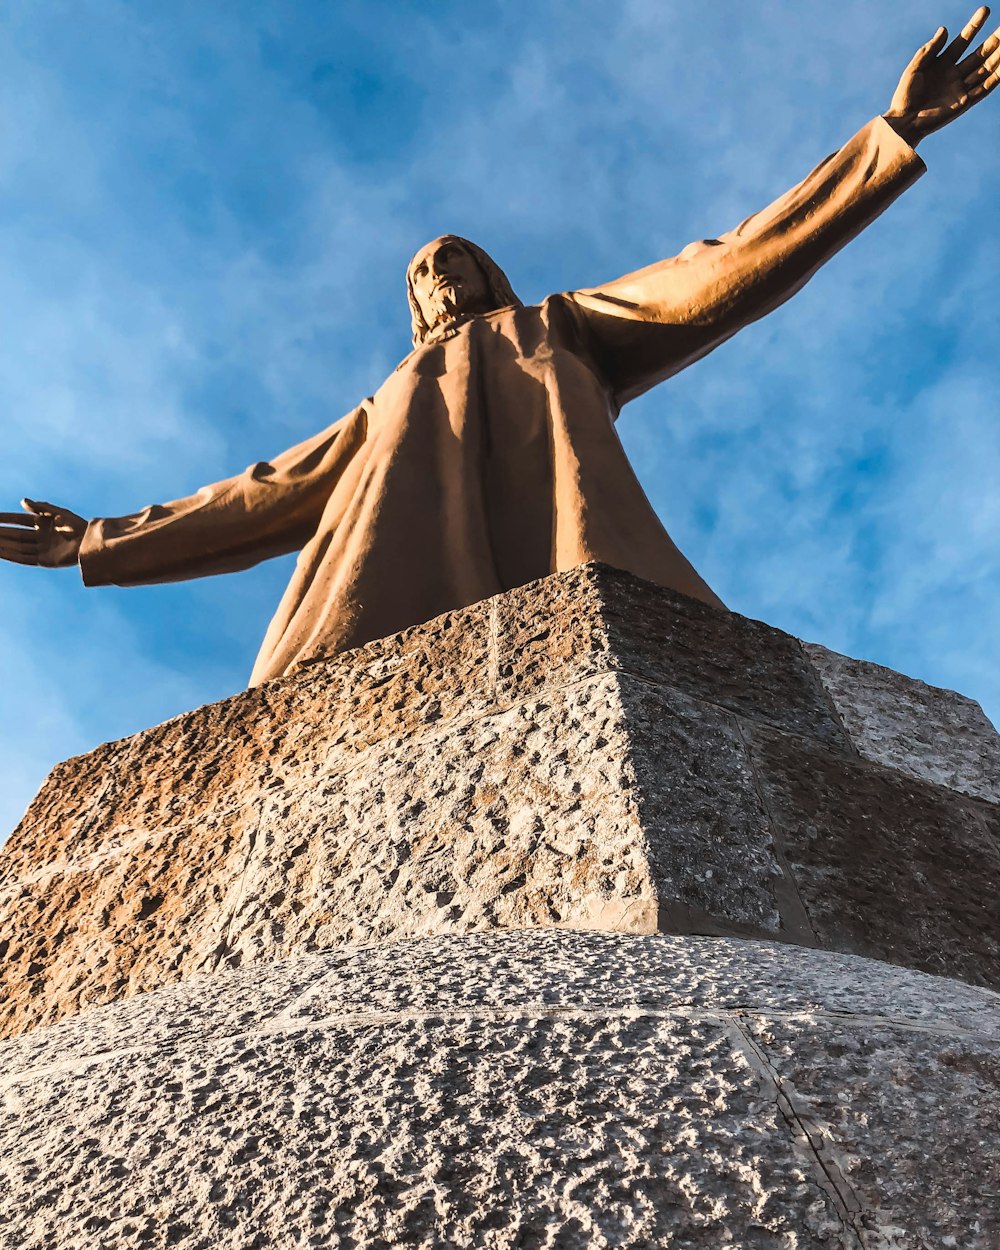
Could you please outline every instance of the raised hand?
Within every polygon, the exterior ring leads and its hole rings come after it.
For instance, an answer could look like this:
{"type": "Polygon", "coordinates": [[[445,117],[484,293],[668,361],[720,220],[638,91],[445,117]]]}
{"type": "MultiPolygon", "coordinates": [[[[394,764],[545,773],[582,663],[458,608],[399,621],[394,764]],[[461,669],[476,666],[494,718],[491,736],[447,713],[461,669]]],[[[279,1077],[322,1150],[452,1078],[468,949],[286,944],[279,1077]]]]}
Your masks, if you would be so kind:
{"type": "Polygon", "coordinates": [[[58,507],[49,503],[24,499],[21,504],[26,513],[0,513],[0,558],[19,564],[50,568],[68,567],[77,563],[82,540],[88,524],[86,520],[70,510],[58,507]]]}
{"type": "Polygon", "coordinates": [[[945,47],[949,32],[941,26],[931,40],[918,50],[905,71],[896,89],[885,118],[902,137],[914,147],[924,137],[958,117],[982,99],[1000,83],[1000,27],[970,54],[964,54],[989,17],[990,10],[984,6],[977,9],[959,35],[945,47]]]}

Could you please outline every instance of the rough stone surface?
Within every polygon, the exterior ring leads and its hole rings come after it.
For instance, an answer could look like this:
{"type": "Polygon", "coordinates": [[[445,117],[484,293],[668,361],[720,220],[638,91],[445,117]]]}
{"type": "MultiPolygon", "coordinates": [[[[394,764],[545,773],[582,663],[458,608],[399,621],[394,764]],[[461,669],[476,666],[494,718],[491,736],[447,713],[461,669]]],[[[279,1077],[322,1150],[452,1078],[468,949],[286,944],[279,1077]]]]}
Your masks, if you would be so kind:
{"type": "Polygon", "coordinates": [[[860,755],[920,779],[1000,804],[1000,736],[976,702],[954,692],[933,687],[880,666],[836,654],[814,644],[803,644],[860,755]]]}
{"type": "Polygon", "coordinates": [[[737,719],[714,705],[697,700],[666,686],[655,686],[622,674],[617,683],[627,733],[637,801],[656,895],[662,911],[687,909],[724,919],[731,923],[775,932],[781,926],[776,888],[783,871],[775,855],[769,818],[755,785],[752,761],[737,719]]]}
{"type": "Polygon", "coordinates": [[[823,743],[834,751],[851,752],[850,742],[826,692],[797,639],[773,627],[735,613],[716,611],[694,600],[666,591],[651,591],[649,584],[616,570],[607,570],[601,578],[602,607],[611,649],[621,667],[646,680],[678,688],[703,701],[719,705],[750,723],[764,723],[823,743]]]}
{"type": "MultiPolygon", "coordinates": [[[[96,750],[57,767],[0,858],[0,1033],[12,1034],[87,1007],[242,961],[264,961],[344,944],[492,928],[556,925],[641,933],[656,931],[756,935],[852,951],[1000,986],[1000,926],[985,885],[997,862],[997,805],[901,766],[871,761],[845,731],[847,687],[830,684],[831,661],[766,625],[712,609],[602,566],[584,566],[441,618],[96,750]]],[[[985,768],[986,739],[955,733],[948,757],[958,769],[961,741],[973,741],[968,774],[985,768]]],[[[933,691],[896,676],[894,690],[912,691],[933,711],[933,691]]],[[[942,693],[942,726],[955,697],[942,693]]],[[[903,763],[903,717],[895,743],[903,763]]]]}
{"type": "Polygon", "coordinates": [[[490,607],[488,602],[441,618],[301,672],[296,678],[268,684],[209,705],[56,766],[0,857],[0,885],[18,880],[42,867],[76,863],[82,855],[103,855],[143,833],[181,826],[244,806],[274,790],[312,781],[328,767],[347,767],[355,756],[382,742],[401,742],[435,722],[491,709],[492,684],[485,678],[490,607]]]}
{"type": "Polygon", "coordinates": [[[872,1021],[866,1029],[829,1022],[822,1030],[799,1021],[755,1019],[747,1024],[781,1087],[833,1144],[844,1192],[860,1210],[873,1213],[868,1222],[890,1245],[940,1247],[994,1246],[1000,1244],[1000,1164],[1000,1047],[996,1036],[957,1038],[943,1031],[915,1032],[889,1021],[872,1021]],[[888,1211],[883,1199],[886,1170],[891,1170],[894,1201],[888,1211]]]}
{"type": "Polygon", "coordinates": [[[648,930],[656,927],[656,893],[632,794],[627,733],[613,676],[556,689],[546,701],[530,700],[506,711],[420,736],[404,753],[391,748],[373,751],[363,764],[294,794],[278,793],[259,809],[256,839],[230,929],[229,952],[244,958],[352,942],[445,931],[558,924],[648,930]],[[301,901],[293,914],[283,905],[284,897],[301,901]]]}
{"type": "Polygon", "coordinates": [[[705,1247],[993,1250],[999,1239],[1000,997],[985,990],[853,957],[741,940],[530,930],[411,940],[205,976],[0,1043],[0,1225],[10,1250],[177,1247],[181,1250],[322,1247],[705,1247]]]}
{"type": "Polygon", "coordinates": [[[836,758],[804,741],[756,728],[751,736],[765,798],[787,863],[818,945],[847,950],[993,986],[1000,985],[1000,900],[995,883],[1000,879],[1000,809],[895,771],[836,758]]]}
{"type": "Polygon", "coordinates": [[[245,865],[246,853],[238,831],[216,825],[213,839],[193,838],[186,827],[140,838],[96,862],[82,862],[0,890],[4,920],[1,941],[4,992],[0,1004],[0,1034],[59,1018],[70,1011],[148,990],[199,970],[216,966],[226,946],[228,918],[245,865]]]}

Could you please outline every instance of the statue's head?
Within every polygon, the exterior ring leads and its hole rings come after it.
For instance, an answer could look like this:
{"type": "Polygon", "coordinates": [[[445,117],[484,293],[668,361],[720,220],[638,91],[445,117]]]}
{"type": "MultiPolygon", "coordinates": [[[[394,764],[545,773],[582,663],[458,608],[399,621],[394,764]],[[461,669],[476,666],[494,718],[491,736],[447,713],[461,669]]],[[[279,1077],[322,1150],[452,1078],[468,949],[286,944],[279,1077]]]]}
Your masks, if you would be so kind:
{"type": "Polygon", "coordinates": [[[472,242],[455,235],[444,235],[418,250],[407,268],[407,290],[411,314],[414,346],[418,347],[442,328],[466,317],[520,304],[503,272],[484,251],[472,242]]]}

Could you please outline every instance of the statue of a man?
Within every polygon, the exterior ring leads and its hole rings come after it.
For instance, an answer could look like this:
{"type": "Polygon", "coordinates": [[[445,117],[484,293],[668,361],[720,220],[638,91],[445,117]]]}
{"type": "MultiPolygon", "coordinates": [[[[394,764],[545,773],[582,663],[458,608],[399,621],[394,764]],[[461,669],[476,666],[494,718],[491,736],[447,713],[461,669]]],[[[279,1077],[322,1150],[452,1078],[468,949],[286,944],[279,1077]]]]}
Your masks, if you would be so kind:
{"type": "Polygon", "coordinates": [[[49,568],[80,564],[86,585],[166,582],[243,569],[270,557],[300,550],[297,568],[265,637],[251,684],[283,675],[301,664],[363,643],[580,562],[602,560],[722,609],[722,603],[666,535],[626,459],[613,425],[622,405],[682,369],[785,301],[925,170],[915,145],[985,97],[1000,82],[1000,30],[968,53],[990,12],[984,6],[949,45],[944,27],[918,51],[902,76],[889,108],[781,199],[721,237],[691,244],[677,256],[598,287],[550,296],[538,305],[523,307],[499,268],[479,247],[454,236],[441,237],[417,252],[406,273],[415,348],[376,393],[328,429],[283,454],[176,502],[148,507],[130,516],[87,521],[64,508],[25,499],[26,515],[0,513],[0,558],[49,568]]]}

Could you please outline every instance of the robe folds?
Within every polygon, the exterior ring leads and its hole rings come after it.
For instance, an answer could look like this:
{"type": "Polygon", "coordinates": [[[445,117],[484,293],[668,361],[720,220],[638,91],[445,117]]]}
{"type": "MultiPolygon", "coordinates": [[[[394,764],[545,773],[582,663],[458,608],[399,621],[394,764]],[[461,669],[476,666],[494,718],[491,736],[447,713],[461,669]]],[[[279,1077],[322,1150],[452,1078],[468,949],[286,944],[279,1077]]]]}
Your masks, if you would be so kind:
{"type": "Polygon", "coordinates": [[[281,676],[307,662],[356,646],[535,579],[589,561],[603,561],[721,608],[721,602],[671,541],[647,500],[618,440],[614,424],[622,404],[685,367],[787,299],[832,255],[885,209],[924,169],[923,163],[885,121],[878,117],[783,197],[727,234],[690,245],[675,257],[596,288],[555,295],[532,307],[509,307],[469,319],[413,351],[374,394],[332,426],[288,451],[181,500],[89,523],[79,559],[86,585],[158,583],[239,570],[279,554],[300,551],[295,571],[265,638],[250,684],[281,676]]]}

